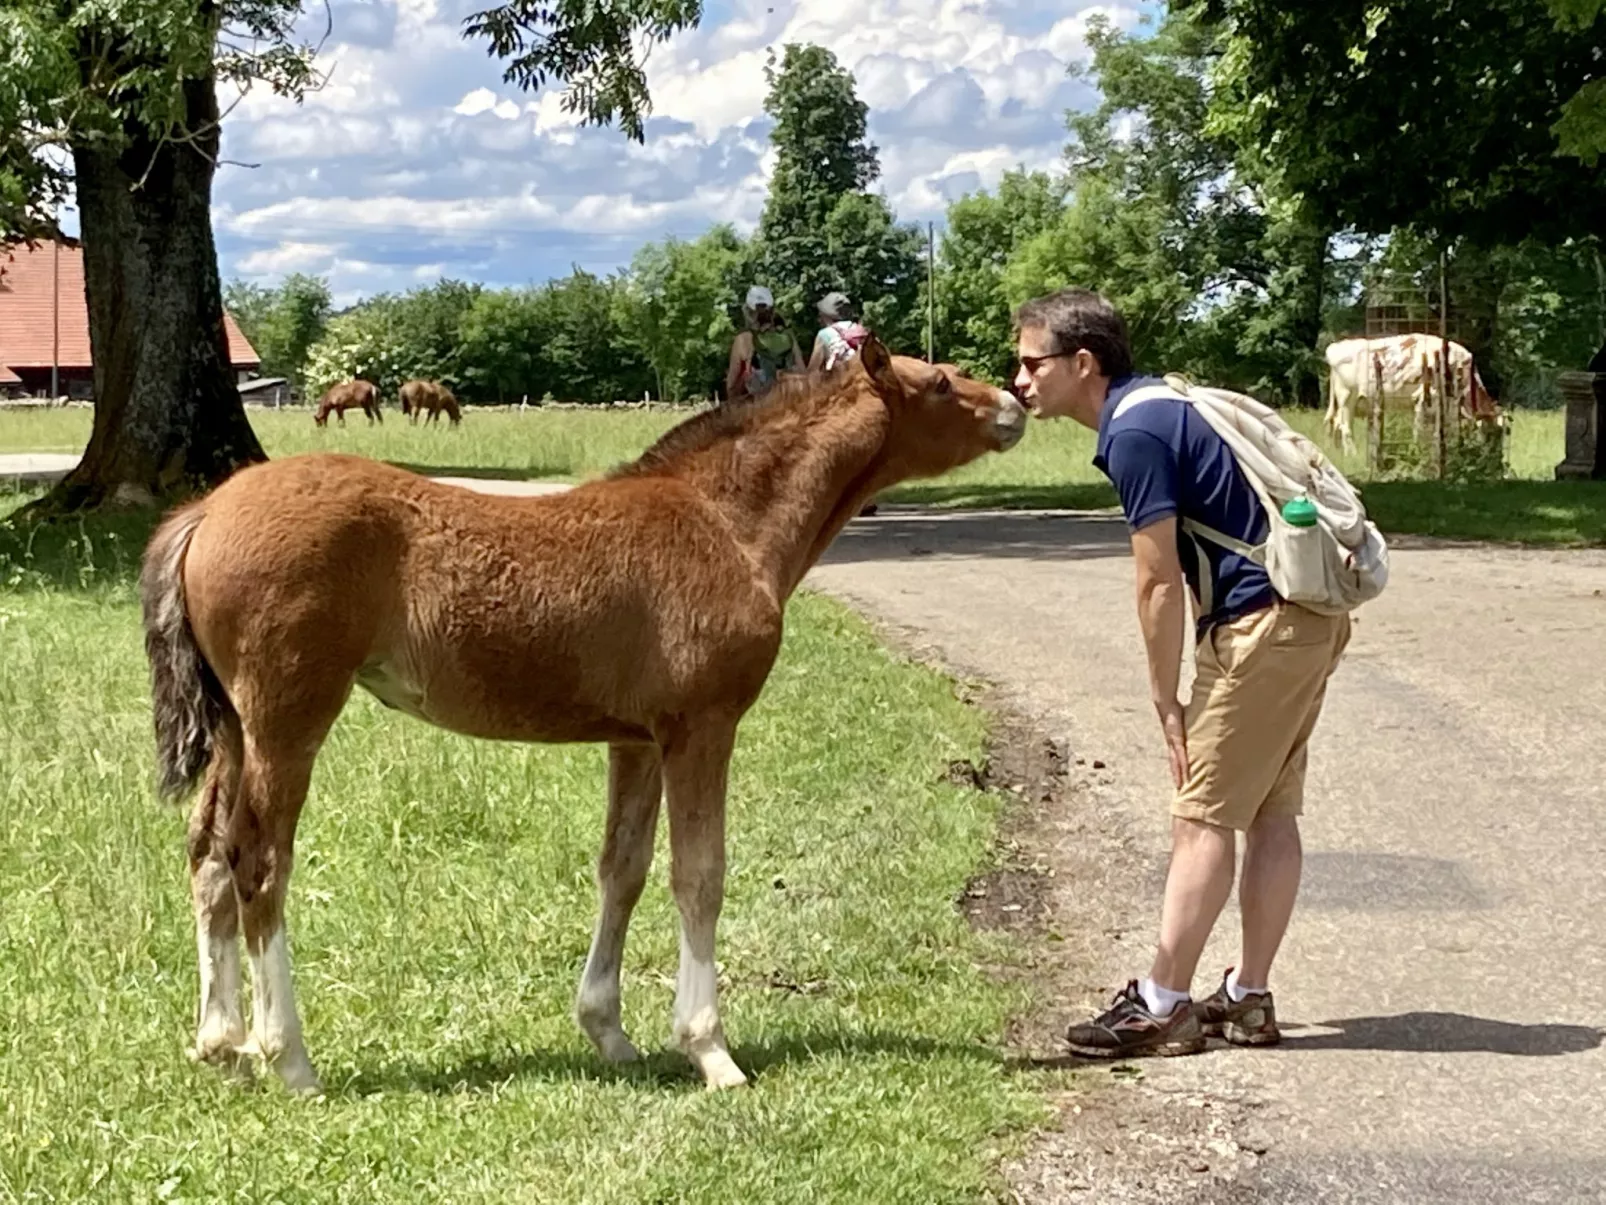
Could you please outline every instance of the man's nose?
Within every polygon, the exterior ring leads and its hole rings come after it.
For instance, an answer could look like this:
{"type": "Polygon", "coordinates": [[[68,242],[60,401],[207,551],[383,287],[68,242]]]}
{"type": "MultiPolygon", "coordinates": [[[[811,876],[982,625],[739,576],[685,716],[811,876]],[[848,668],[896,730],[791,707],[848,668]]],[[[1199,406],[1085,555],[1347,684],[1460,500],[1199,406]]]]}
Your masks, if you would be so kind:
{"type": "Polygon", "coordinates": [[[1017,395],[1024,395],[1031,382],[1031,377],[1023,363],[1020,367],[1015,377],[1013,385],[1017,395]]]}

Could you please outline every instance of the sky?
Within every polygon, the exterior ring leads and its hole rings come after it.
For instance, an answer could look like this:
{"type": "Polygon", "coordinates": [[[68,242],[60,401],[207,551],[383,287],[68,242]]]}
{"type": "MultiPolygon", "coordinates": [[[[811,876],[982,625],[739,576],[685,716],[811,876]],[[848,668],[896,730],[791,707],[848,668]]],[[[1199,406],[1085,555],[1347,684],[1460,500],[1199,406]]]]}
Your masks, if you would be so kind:
{"type": "Polygon", "coordinates": [[[271,284],[290,271],[329,277],[337,305],[450,277],[508,287],[543,281],[579,266],[602,274],[623,266],[643,243],[669,235],[694,237],[719,220],[750,232],[762,209],[770,164],[763,70],[767,49],[799,41],[824,45],[854,74],[883,170],[877,184],[904,221],[940,220],[948,201],[992,185],[1011,167],[1047,168],[1060,160],[1066,109],[1088,107],[1097,97],[1066,68],[1087,61],[1085,30],[1094,13],[1130,30],[1147,6],[1139,1],[1044,8],[1015,0],[709,0],[702,24],[653,49],[647,69],[653,108],[644,145],[631,144],[616,128],[578,127],[561,109],[557,87],[529,95],[502,81],[500,63],[461,35],[462,19],[489,0],[334,0],[307,13],[301,31],[315,40],[333,20],[320,60],[328,83],[299,106],[259,90],[243,97],[224,122],[224,160],[214,187],[214,221],[223,275],[271,284]]]}

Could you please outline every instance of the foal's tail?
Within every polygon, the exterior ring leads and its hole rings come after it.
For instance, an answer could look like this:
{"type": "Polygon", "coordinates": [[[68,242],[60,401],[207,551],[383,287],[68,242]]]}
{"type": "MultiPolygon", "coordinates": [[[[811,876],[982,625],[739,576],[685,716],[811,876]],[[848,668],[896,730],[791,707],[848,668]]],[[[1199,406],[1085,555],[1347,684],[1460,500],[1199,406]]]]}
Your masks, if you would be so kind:
{"type": "Polygon", "coordinates": [[[234,709],[196,642],[187,614],[183,583],[184,560],[194,532],[204,517],[204,501],[175,510],[158,528],[145,551],[140,581],[146,649],[151,668],[154,723],[156,732],[159,792],[169,799],[193,789],[211,759],[215,734],[222,723],[234,716],[234,709]]]}

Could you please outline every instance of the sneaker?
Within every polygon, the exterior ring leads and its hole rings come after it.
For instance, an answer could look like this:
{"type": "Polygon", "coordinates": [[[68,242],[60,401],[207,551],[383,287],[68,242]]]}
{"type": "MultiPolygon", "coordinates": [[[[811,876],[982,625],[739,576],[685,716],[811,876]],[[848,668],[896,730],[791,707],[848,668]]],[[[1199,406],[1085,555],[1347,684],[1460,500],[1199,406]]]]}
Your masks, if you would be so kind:
{"type": "Polygon", "coordinates": [[[1276,1044],[1280,1039],[1272,993],[1268,990],[1248,993],[1242,1001],[1234,1001],[1227,991],[1227,981],[1233,971],[1229,968],[1216,992],[1196,1006],[1203,1032],[1208,1035],[1223,1037],[1227,1042],[1238,1045],[1259,1046],[1276,1044]]]}
{"type": "Polygon", "coordinates": [[[1150,1012],[1140,992],[1137,981],[1133,980],[1117,995],[1111,1008],[1090,1022],[1071,1026],[1067,1032],[1067,1040],[1072,1053],[1095,1058],[1119,1058],[1153,1054],[1170,1056],[1197,1053],[1206,1047],[1206,1039],[1192,1002],[1182,1002],[1167,1017],[1159,1018],[1150,1012]]]}

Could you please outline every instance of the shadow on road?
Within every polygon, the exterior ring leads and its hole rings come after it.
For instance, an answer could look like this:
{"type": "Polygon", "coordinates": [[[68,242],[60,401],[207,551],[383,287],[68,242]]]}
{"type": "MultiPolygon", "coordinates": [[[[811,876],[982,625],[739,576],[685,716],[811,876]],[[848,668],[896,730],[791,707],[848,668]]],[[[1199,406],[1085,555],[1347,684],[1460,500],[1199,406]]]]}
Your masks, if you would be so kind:
{"type": "Polygon", "coordinates": [[[1130,538],[1122,518],[1069,511],[1030,512],[990,511],[891,510],[884,508],[878,517],[851,521],[821,558],[821,564],[865,563],[928,556],[947,558],[984,557],[1056,561],[1130,556],[1130,538]]]}
{"type": "Polygon", "coordinates": [[[1300,1051],[1334,1049],[1439,1053],[1491,1053],[1535,1057],[1583,1053],[1601,1047],[1606,1031],[1588,1026],[1543,1023],[1527,1024],[1507,1022],[1448,1012],[1411,1012],[1390,1016],[1361,1017],[1321,1022],[1319,1027],[1337,1029],[1339,1033],[1303,1034],[1291,1027],[1284,1032],[1283,1047],[1300,1051]]]}

